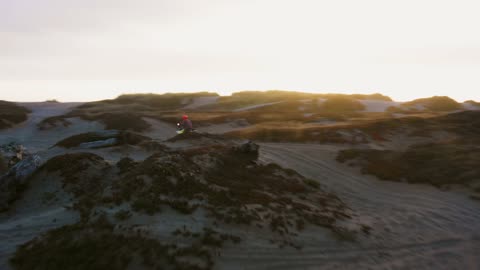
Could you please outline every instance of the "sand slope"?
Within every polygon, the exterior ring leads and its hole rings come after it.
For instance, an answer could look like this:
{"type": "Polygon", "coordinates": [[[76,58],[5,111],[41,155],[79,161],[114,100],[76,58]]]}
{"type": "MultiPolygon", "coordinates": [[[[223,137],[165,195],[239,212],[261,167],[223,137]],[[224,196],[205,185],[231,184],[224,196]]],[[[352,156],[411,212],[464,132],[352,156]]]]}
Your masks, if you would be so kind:
{"type": "Polygon", "coordinates": [[[291,144],[262,144],[261,157],[266,162],[276,162],[283,166],[295,169],[305,176],[315,179],[322,179],[322,183],[336,193],[373,228],[371,237],[364,239],[359,243],[351,247],[331,246],[318,247],[307,256],[294,260],[288,257],[283,264],[277,260],[263,269],[277,269],[274,264],[283,265],[284,269],[333,269],[345,269],[480,269],[480,259],[477,255],[480,251],[480,202],[471,200],[462,193],[444,192],[429,186],[377,181],[374,177],[360,175],[356,170],[338,164],[335,160],[336,153],[340,147],[336,146],[291,144]]]}
{"type": "Polygon", "coordinates": [[[207,96],[209,97],[202,97],[194,98],[192,103],[182,108],[185,110],[190,110],[198,108],[204,106],[215,104],[219,98],[218,96],[212,96],[214,97],[207,96]]]}
{"type": "Polygon", "coordinates": [[[365,111],[368,112],[385,112],[389,107],[393,106],[397,106],[401,104],[402,103],[391,101],[369,100],[360,100],[358,101],[364,105],[365,105],[365,111]]]}
{"type": "Polygon", "coordinates": [[[28,120],[9,129],[3,130],[0,134],[0,144],[15,142],[24,145],[29,151],[34,152],[42,150],[51,146],[60,140],[73,135],[85,132],[99,130],[103,129],[103,125],[99,123],[86,121],[76,118],[68,119],[73,124],[68,127],[59,127],[48,130],[39,130],[37,124],[47,117],[65,114],[80,103],[48,103],[43,102],[39,103],[21,103],[19,104],[32,110],[32,112],[29,116],[28,120]]]}

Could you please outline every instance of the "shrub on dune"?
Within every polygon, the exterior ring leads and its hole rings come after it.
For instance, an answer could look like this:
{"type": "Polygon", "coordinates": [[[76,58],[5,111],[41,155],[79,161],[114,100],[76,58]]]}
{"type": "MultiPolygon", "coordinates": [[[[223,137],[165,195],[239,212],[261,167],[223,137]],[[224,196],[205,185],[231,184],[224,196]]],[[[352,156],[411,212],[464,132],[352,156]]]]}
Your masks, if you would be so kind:
{"type": "Polygon", "coordinates": [[[444,112],[458,110],[462,108],[461,104],[450,98],[446,96],[434,96],[434,97],[418,99],[408,102],[402,104],[402,107],[408,108],[423,107],[427,110],[437,112],[444,112]]]}
{"type": "Polygon", "coordinates": [[[26,108],[23,107],[11,102],[3,101],[0,100],[0,129],[3,129],[11,127],[16,124],[26,121],[28,117],[28,113],[32,112],[26,108]]]}
{"type": "Polygon", "coordinates": [[[280,142],[300,142],[305,143],[305,142],[328,143],[346,143],[347,141],[345,138],[338,134],[336,129],[330,128],[322,128],[296,127],[292,128],[276,127],[256,127],[258,126],[250,128],[229,132],[225,135],[235,138],[246,138],[259,141],[280,142]]]}
{"type": "Polygon", "coordinates": [[[107,147],[121,145],[138,145],[144,142],[151,141],[151,138],[142,135],[127,131],[115,132],[108,131],[104,132],[91,132],[74,135],[70,137],[66,138],[54,145],[66,148],[70,148],[79,146],[84,143],[88,143],[107,140],[112,139],[116,139],[112,145],[110,144],[100,145],[100,147],[107,147]]]}
{"type": "Polygon", "coordinates": [[[132,94],[122,95],[113,100],[114,103],[124,104],[137,103],[146,105],[152,107],[158,108],[164,110],[176,109],[186,105],[192,102],[194,98],[201,97],[218,96],[218,94],[209,92],[200,92],[196,93],[169,93],[158,95],[160,94],[132,94]]]}
{"type": "Polygon", "coordinates": [[[379,93],[374,93],[376,94],[371,94],[367,95],[363,94],[355,94],[349,95],[350,97],[361,100],[368,100],[387,101],[393,101],[390,97],[383,95],[379,93]]]}
{"type": "Polygon", "coordinates": [[[151,126],[141,116],[133,114],[124,113],[112,114],[108,113],[101,116],[100,121],[104,123],[106,129],[125,130],[143,131],[149,129],[151,126]]]}
{"type": "Polygon", "coordinates": [[[356,161],[356,164],[360,165],[363,173],[374,175],[383,180],[400,181],[405,180],[412,183],[429,183],[436,186],[441,186],[453,184],[467,185],[474,184],[480,177],[480,170],[478,166],[480,159],[480,154],[471,150],[471,146],[462,144],[458,142],[443,144],[439,143],[433,144],[416,145],[402,152],[398,151],[365,149],[354,149],[344,150],[340,152],[337,158],[338,162],[345,162],[351,160],[356,161]]]}
{"type": "Polygon", "coordinates": [[[7,170],[8,168],[7,162],[1,153],[0,154],[0,176],[4,174],[7,170]]]}
{"type": "Polygon", "coordinates": [[[37,125],[38,129],[42,130],[46,130],[60,126],[67,127],[71,125],[72,123],[62,116],[51,116],[53,117],[48,117],[44,119],[39,123],[37,125]]]}
{"type": "Polygon", "coordinates": [[[360,111],[365,109],[365,105],[364,105],[357,100],[349,97],[343,96],[335,96],[337,97],[332,97],[323,102],[320,106],[320,110],[327,112],[353,112],[360,111]]]}

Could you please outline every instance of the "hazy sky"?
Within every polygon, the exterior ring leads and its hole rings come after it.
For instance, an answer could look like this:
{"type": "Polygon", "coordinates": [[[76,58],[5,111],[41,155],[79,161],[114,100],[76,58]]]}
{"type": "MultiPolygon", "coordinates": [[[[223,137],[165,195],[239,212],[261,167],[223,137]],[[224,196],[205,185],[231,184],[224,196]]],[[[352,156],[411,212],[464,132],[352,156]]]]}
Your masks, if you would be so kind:
{"type": "Polygon", "coordinates": [[[380,92],[399,100],[405,100],[436,95],[448,95],[460,101],[471,99],[480,100],[480,5],[478,1],[406,0],[399,1],[381,0],[293,0],[289,1],[275,0],[80,0],[0,0],[0,99],[23,101],[42,100],[54,98],[64,101],[76,100],[80,101],[112,98],[122,93],[139,92],[215,91],[224,94],[239,90],[270,89],[302,90],[312,92],[367,93],[380,92]]]}

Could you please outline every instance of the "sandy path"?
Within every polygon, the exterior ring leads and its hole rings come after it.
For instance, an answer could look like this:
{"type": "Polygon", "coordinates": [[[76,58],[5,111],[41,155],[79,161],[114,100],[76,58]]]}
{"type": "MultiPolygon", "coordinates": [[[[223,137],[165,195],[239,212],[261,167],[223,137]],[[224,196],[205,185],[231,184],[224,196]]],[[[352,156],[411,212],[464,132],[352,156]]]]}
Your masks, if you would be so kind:
{"type": "Polygon", "coordinates": [[[198,108],[204,106],[210,105],[216,103],[219,98],[218,96],[215,96],[211,97],[202,97],[194,98],[193,102],[190,104],[182,108],[188,110],[189,110],[198,108]]]}
{"type": "Polygon", "coordinates": [[[397,106],[401,104],[400,102],[389,101],[373,100],[360,100],[358,101],[364,105],[365,105],[365,111],[368,112],[385,112],[389,107],[393,106],[397,106]]]}
{"type": "Polygon", "coordinates": [[[142,134],[151,138],[158,141],[162,141],[175,136],[177,130],[176,123],[170,123],[150,118],[142,118],[146,121],[151,125],[150,129],[142,133],[142,134]]]}
{"type": "Polygon", "coordinates": [[[279,102],[274,102],[259,104],[249,106],[240,108],[238,109],[233,110],[233,112],[238,112],[252,110],[254,109],[272,105],[281,103],[284,101],[277,101],[279,102]]]}
{"type": "Polygon", "coordinates": [[[72,123],[72,125],[68,127],[59,127],[48,130],[40,130],[37,128],[37,124],[47,117],[65,114],[80,103],[20,103],[20,105],[24,106],[33,111],[29,116],[28,120],[9,129],[1,130],[0,133],[0,144],[15,142],[23,145],[31,152],[35,152],[43,150],[53,145],[60,140],[73,135],[90,131],[103,130],[103,125],[97,122],[91,122],[82,120],[77,118],[69,119],[72,123]]]}
{"type": "Polygon", "coordinates": [[[332,245],[316,245],[308,246],[300,253],[293,252],[284,256],[273,250],[257,251],[249,260],[252,266],[257,262],[261,269],[334,269],[339,267],[345,269],[480,269],[480,258],[475,254],[480,254],[480,203],[469,199],[464,193],[444,192],[429,186],[379,181],[369,176],[362,176],[353,169],[340,165],[333,159],[340,147],[335,146],[292,144],[261,144],[261,159],[266,162],[275,162],[283,166],[295,169],[307,177],[320,180],[329,189],[336,193],[359,214],[361,218],[374,229],[370,237],[350,246],[332,245]]]}

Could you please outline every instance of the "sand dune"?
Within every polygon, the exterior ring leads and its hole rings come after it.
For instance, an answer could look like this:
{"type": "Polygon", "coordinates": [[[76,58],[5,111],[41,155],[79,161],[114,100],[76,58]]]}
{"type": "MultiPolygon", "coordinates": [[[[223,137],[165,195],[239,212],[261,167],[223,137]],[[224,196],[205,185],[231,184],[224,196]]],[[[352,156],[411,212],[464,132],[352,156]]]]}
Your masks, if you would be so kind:
{"type": "MultiPolygon", "coordinates": [[[[221,252],[216,269],[423,269],[478,269],[480,261],[477,255],[480,250],[480,221],[479,202],[471,200],[461,192],[444,192],[430,186],[378,181],[372,177],[361,175],[356,170],[337,163],[335,157],[340,146],[297,144],[283,144],[263,143],[261,147],[260,158],[261,162],[275,162],[285,167],[294,169],[307,177],[319,180],[328,189],[339,195],[356,213],[356,218],[372,227],[371,235],[352,243],[337,242],[327,231],[320,229],[310,229],[301,234],[297,241],[302,242],[304,246],[300,251],[290,248],[281,249],[268,243],[268,238],[261,236],[256,230],[238,231],[245,239],[240,245],[228,246],[221,252]]],[[[74,222],[77,217],[70,212],[60,208],[36,207],[34,198],[39,196],[32,193],[26,195],[28,199],[19,204],[15,216],[1,216],[0,233],[9,244],[3,245],[0,254],[2,258],[2,268],[7,267],[5,257],[13,252],[16,245],[28,240],[41,233],[55,227],[74,222]]],[[[178,221],[165,226],[165,232],[181,223],[194,227],[205,221],[196,217],[197,221],[192,223],[179,217],[178,221]]],[[[149,218],[145,228],[154,228],[165,222],[149,218]]],[[[34,188],[37,193],[50,187],[34,188]]],[[[103,153],[108,156],[108,151],[98,151],[103,153]]],[[[164,230],[156,230],[160,235],[164,230]]],[[[174,214],[170,219],[176,219],[174,214]]]]}
{"type": "Polygon", "coordinates": [[[389,107],[393,106],[397,106],[402,103],[392,101],[388,101],[370,100],[358,100],[366,107],[365,110],[367,112],[385,112],[389,107]]]}
{"type": "MultiPolygon", "coordinates": [[[[351,208],[353,213],[352,224],[364,224],[371,227],[370,235],[360,235],[355,243],[338,241],[326,228],[309,227],[294,240],[304,246],[300,250],[290,247],[280,248],[275,244],[270,243],[271,237],[254,228],[238,227],[231,231],[244,239],[239,245],[226,245],[215,258],[217,269],[480,269],[480,201],[470,200],[463,190],[457,189],[446,192],[432,186],[380,181],[371,176],[361,174],[358,169],[339,163],[335,160],[338,152],[348,146],[327,144],[261,143],[259,160],[263,163],[274,162],[283,167],[294,169],[305,177],[319,181],[325,189],[335,194],[351,208]]],[[[60,181],[54,177],[33,183],[12,211],[0,214],[0,269],[11,269],[8,260],[19,245],[51,229],[77,222],[79,218],[78,212],[67,210],[71,203],[69,195],[65,192],[58,193],[59,202],[45,205],[43,195],[47,192],[62,190],[60,181]]],[[[44,160],[60,154],[86,151],[82,149],[49,148],[62,139],[80,133],[103,130],[104,126],[97,122],[89,122],[76,118],[71,118],[72,125],[68,127],[58,127],[48,130],[38,130],[37,125],[43,118],[67,113],[76,103],[28,103],[22,104],[33,111],[28,121],[0,133],[0,145],[13,141],[25,145],[30,152],[39,154],[44,160]]],[[[210,223],[200,211],[191,216],[178,215],[172,211],[166,211],[154,216],[139,215],[129,222],[152,231],[159,239],[168,238],[167,234],[175,228],[184,224],[189,228],[198,229],[210,223]]],[[[175,126],[171,123],[145,118],[154,128],[142,134],[176,149],[197,146],[206,140],[170,142],[164,141],[176,135],[175,126]]],[[[142,147],[129,146],[87,150],[102,157],[112,165],[125,156],[141,162],[152,153],[142,147]]],[[[240,129],[242,125],[219,124],[200,128],[199,132],[222,133],[234,129],[240,129]]],[[[392,103],[380,101],[364,101],[367,110],[377,112],[385,109],[392,103]]],[[[192,106],[202,106],[213,100],[207,99],[192,106]]]]}
{"type": "MultiPolygon", "coordinates": [[[[292,144],[262,144],[261,157],[266,162],[274,162],[296,170],[308,177],[318,179],[348,203],[360,217],[372,226],[372,235],[355,248],[328,247],[316,249],[319,254],[330,254],[319,257],[314,253],[309,257],[285,265],[285,269],[309,267],[316,264],[322,265],[321,269],[334,269],[335,265],[344,269],[383,269],[387,268],[404,269],[479,269],[480,259],[476,255],[480,250],[480,221],[479,202],[471,200],[460,192],[444,192],[429,186],[377,181],[372,177],[361,175],[355,170],[336,163],[335,158],[338,146],[292,144]],[[305,266],[298,263],[305,260],[305,266]],[[333,248],[335,252],[328,251],[333,248]],[[321,259],[326,259],[327,263],[321,259]]],[[[270,266],[264,269],[274,269],[270,266]]]]}
{"type": "Polygon", "coordinates": [[[29,116],[28,120],[7,130],[0,132],[0,144],[15,142],[23,145],[28,148],[31,152],[35,152],[43,150],[53,145],[60,140],[69,136],[84,132],[99,130],[103,129],[102,125],[96,122],[85,121],[77,118],[69,119],[73,123],[69,128],[59,127],[48,130],[39,130],[37,124],[47,117],[65,114],[80,103],[56,103],[41,102],[37,103],[21,103],[19,104],[30,109],[32,112],[29,116]]]}

